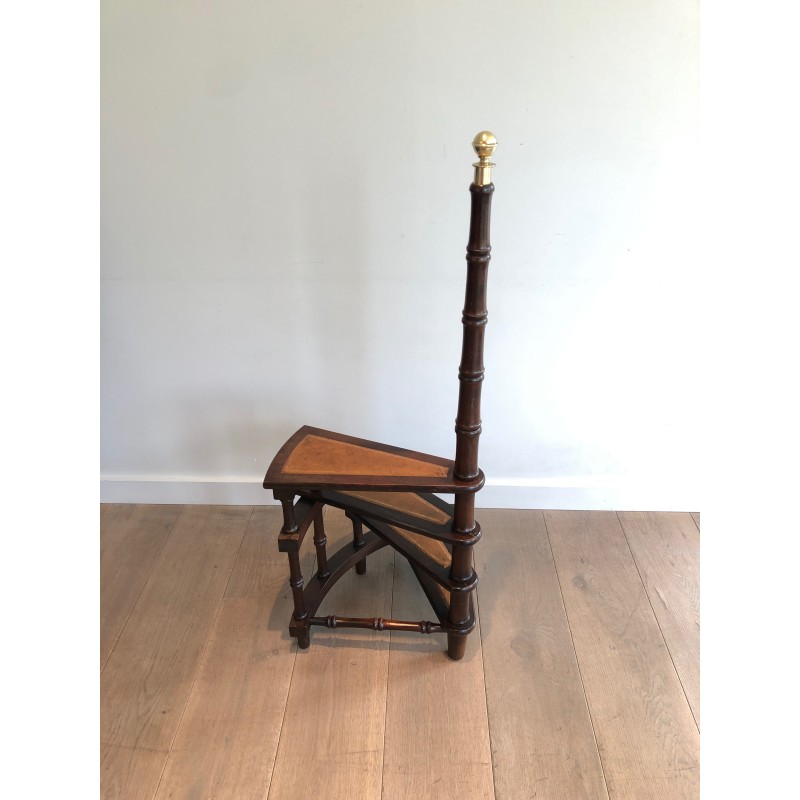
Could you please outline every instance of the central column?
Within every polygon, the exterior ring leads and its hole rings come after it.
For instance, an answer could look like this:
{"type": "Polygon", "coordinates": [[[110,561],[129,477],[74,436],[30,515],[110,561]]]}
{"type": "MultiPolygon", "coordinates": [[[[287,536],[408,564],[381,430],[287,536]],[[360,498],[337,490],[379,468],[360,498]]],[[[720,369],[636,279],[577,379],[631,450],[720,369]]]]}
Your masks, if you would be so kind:
{"type": "MultiPolygon", "coordinates": [[[[494,186],[491,182],[491,163],[489,159],[497,145],[496,138],[485,130],[474,138],[473,147],[480,158],[475,166],[475,177],[470,187],[471,199],[470,230],[466,258],[468,267],[463,316],[463,340],[459,380],[460,384],[456,431],[456,451],[454,477],[465,482],[473,481],[479,475],[478,460],[478,447],[481,430],[480,403],[484,371],[483,358],[485,329],[488,317],[486,301],[488,268],[491,256],[490,233],[491,200],[494,186]]],[[[470,591],[452,591],[448,620],[448,654],[456,661],[463,657],[466,645],[466,636],[475,625],[469,611],[470,591]]],[[[474,515],[474,492],[456,494],[453,534],[474,538],[477,526],[474,515]]],[[[453,544],[450,578],[457,585],[470,583],[473,572],[472,545],[453,544]]]]}

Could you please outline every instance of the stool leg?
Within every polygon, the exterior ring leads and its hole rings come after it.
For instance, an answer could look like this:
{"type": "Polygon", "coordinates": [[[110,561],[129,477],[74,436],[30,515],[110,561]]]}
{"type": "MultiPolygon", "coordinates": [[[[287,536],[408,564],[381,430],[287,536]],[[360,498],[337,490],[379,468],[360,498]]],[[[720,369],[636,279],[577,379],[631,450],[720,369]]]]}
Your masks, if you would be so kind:
{"type": "Polygon", "coordinates": [[[317,578],[324,581],[330,574],[327,560],[326,547],[327,541],[324,528],[323,515],[323,510],[321,507],[313,520],[314,532],[313,539],[316,550],[317,558],[317,578]]]}
{"type": "MultiPolygon", "coordinates": [[[[454,582],[467,582],[473,573],[473,559],[472,546],[453,544],[450,577],[454,582]]],[[[461,494],[456,497],[453,531],[457,533],[471,533],[475,528],[474,508],[474,494],[461,494]]],[[[451,595],[448,623],[456,628],[465,627],[469,619],[469,592],[455,590],[451,595]]],[[[461,660],[465,654],[467,634],[448,631],[448,654],[452,660],[461,660]]]]}
{"type": "MultiPolygon", "coordinates": [[[[353,525],[353,547],[357,550],[365,545],[362,524],[360,520],[354,517],[351,517],[353,525]]],[[[366,573],[366,557],[355,564],[356,573],[362,575],[366,573]]]]}
{"type": "MultiPolygon", "coordinates": [[[[303,586],[304,588],[304,583],[301,571],[299,557],[299,552],[288,552],[290,571],[290,585],[292,590],[294,602],[294,609],[293,618],[290,624],[290,630],[296,627],[293,623],[303,623],[308,617],[308,613],[305,606],[303,586]]],[[[309,648],[310,640],[308,625],[304,625],[302,631],[296,634],[298,645],[301,649],[309,648]]]]}
{"type": "MultiPolygon", "coordinates": [[[[451,572],[451,577],[458,576],[468,577],[472,573],[472,547],[454,545],[451,572]]],[[[451,592],[451,600],[448,621],[457,624],[461,624],[467,620],[469,615],[469,592],[451,592]]],[[[461,660],[465,654],[467,635],[448,632],[448,654],[452,660],[461,660]]]]}
{"type": "Polygon", "coordinates": [[[448,633],[448,656],[453,660],[457,661],[462,659],[465,653],[466,648],[467,636],[448,633]]]}
{"type": "Polygon", "coordinates": [[[294,602],[294,618],[299,621],[305,619],[308,615],[305,607],[303,587],[304,583],[299,561],[299,554],[297,551],[288,553],[290,569],[290,585],[292,590],[294,602]]]}
{"type": "MultiPolygon", "coordinates": [[[[295,551],[287,553],[290,571],[290,586],[293,594],[294,606],[293,618],[290,624],[290,630],[294,627],[292,623],[299,622],[301,623],[308,618],[304,598],[304,582],[300,566],[299,553],[295,551]]],[[[285,497],[280,497],[283,511],[284,521],[282,533],[292,533],[298,529],[294,512],[293,495],[285,497]]],[[[298,646],[303,649],[308,648],[310,641],[307,625],[304,631],[297,635],[298,646]]]]}

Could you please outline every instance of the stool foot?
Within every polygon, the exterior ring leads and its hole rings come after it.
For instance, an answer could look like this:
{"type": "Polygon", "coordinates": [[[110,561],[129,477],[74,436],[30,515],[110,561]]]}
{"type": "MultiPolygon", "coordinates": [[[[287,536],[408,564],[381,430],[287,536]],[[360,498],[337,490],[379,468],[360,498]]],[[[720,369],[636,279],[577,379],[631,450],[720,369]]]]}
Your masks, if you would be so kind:
{"type": "Polygon", "coordinates": [[[310,635],[308,631],[305,632],[297,637],[298,647],[301,649],[308,649],[310,645],[310,635]]]}
{"type": "Polygon", "coordinates": [[[367,564],[366,563],[366,558],[361,561],[357,563],[355,569],[357,574],[362,575],[366,573],[367,564]]]}
{"type": "Polygon", "coordinates": [[[467,636],[448,633],[448,654],[451,659],[457,661],[462,659],[465,653],[467,636]]]}

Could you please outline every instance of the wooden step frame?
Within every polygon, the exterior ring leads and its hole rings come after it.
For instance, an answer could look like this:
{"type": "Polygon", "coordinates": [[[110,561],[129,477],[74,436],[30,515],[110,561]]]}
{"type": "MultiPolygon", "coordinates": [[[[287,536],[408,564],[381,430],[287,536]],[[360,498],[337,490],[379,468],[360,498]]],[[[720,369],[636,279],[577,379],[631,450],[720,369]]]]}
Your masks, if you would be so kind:
{"type": "MultiPolygon", "coordinates": [[[[279,548],[290,556],[291,585],[296,605],[289,623],[289,634],[297,639],[299,647],[305,650],[310,644],[310,627],[321,626],[333,629],[341,627],[412,631],[423,633],[455,633],[466,636],[475,626],[475,614],[471,594],[478,580],[474,568],[466,581],[454,580],[450,573],[450,565],[441,564],[425,551],[413,537],[425,536],[417,531],[410,532],[381,520],[361,516],[350,509],[344,511],[353,524],[354,535],[353,542],[344,545],[331,555],[327,555],[323,516],[324,503],[314,498],[299,497],[291,506],[289,530],[279,535],[279,548]],[[366,557],[388,545],[408,560],[436,616],[436,622],[429,620],[411,621],[376,618],[356,618],[333,615],[322,617],[315,616],[324,598],[337,582],[354,566],[361,575],[366,571],[366,557]],[[314,543],[317,553],[317,571],[307,585],[302,575],[299,555],[307,530],[314,524],[314,543]],[[469,594],[469,614],[464,624],[456,627],[449,621],[450,605],[449,599],[455,594],[469,594]]],[[[449,553],[453,546],[444,545],[449,553]]]]}

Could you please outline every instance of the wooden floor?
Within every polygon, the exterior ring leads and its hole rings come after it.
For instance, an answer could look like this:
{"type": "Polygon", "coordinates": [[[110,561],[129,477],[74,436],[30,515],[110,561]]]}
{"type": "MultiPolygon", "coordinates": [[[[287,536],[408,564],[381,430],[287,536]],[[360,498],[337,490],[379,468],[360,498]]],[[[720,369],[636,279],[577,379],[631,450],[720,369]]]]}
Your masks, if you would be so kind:
{"type": "MultiPolygon", "coordinates": [[[[634,800],[696,798],[699,793],[699,514],[484,510],[478,514],[485,535],[476,547],[479,623],[462,662],[451,662],[444,653],[445,636],[314,628],[310,650],[298,651],[286,628],[292,608],[285,555],[278,553],[279,507],[244,507],[103,505],[101,512],[101,781],[103,798],[272,798],[366,798],[534,798],[634,800]]],[[[431,611],[405,559],[387,547],[369,558],[366,575],[347,574],[326,599],[319,613],[429,619],[431,611]]],[[[332,549],[352,533],[342,513],[328,507],[325,520],[332,549]]],[[[308,552],[303,569],[307,579],[315,562],[308,552]]]]}

